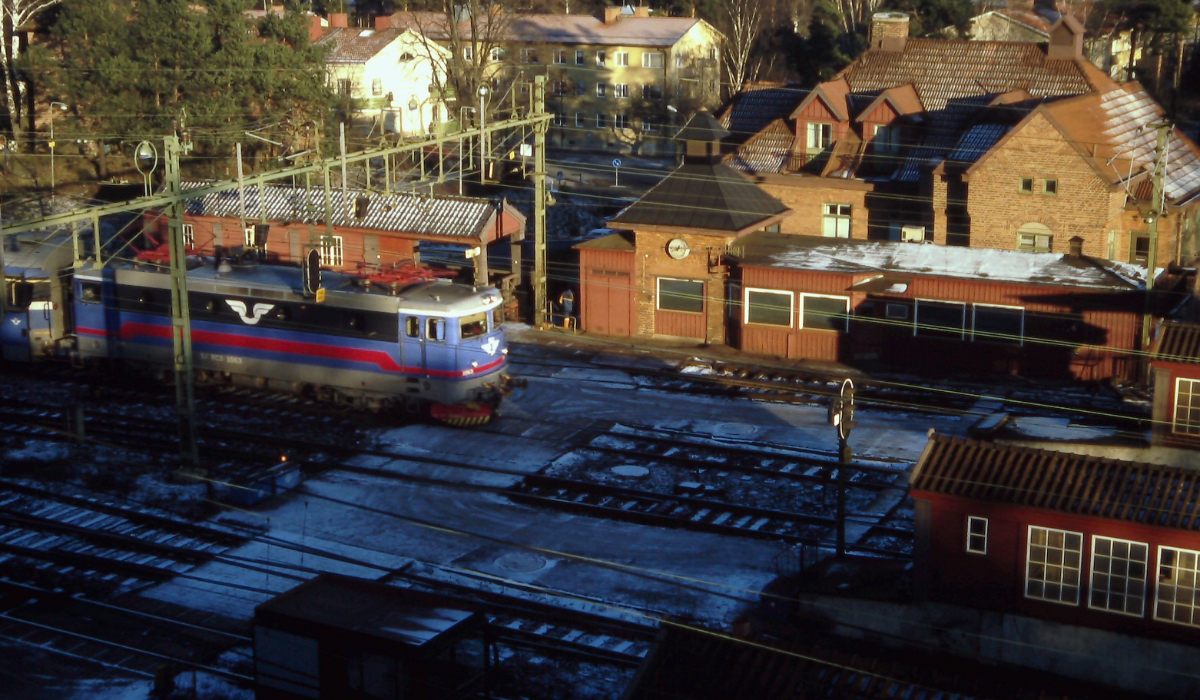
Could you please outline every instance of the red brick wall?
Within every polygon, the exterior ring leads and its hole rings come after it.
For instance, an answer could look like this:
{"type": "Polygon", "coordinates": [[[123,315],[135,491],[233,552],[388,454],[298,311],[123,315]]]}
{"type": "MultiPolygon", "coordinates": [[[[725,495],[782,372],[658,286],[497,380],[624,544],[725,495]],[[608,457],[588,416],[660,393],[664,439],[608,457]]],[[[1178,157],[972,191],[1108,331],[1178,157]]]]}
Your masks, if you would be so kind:
{"type": "Polygon", "coordinates": [[[786,175],[782,176],[769,176],[757,183],[762,190],[778,199],[793,211],[780,224],[780,232],[807,235],[822,235],[823,203],[851,204],[851,221],[850,238],[864,240],[868,238],[868,213],[864,199],[873,189],[871,185],[857,181],[847,181],[804,175],[786,175]]]}
{"type": "Polygon", "coordinates": [[[682,233],[652,228],[635,230],[636,243],[633,286],[634,304],[636,323],[635,336],[677,335],[680,328],[699,328],[687,336],[715,343],[724,343],[726,337],[725,302],[727,272],[721,265],[709,265],[711,259],[715,263],[721,260],[730,236],[698,233],[682,233]],[[703,318],[696,319],[695,327],[687,323],[687,319],[674,317],[680,312],[657,312],[657,277],[669,277],[678,279],[701,280],[705,282],[706,303],[703,318]],[[687,257],[681,260],[672,259],[666,252],[667,243],[674,238],[681,238],[689,244],[691,251],[687,257]]]}

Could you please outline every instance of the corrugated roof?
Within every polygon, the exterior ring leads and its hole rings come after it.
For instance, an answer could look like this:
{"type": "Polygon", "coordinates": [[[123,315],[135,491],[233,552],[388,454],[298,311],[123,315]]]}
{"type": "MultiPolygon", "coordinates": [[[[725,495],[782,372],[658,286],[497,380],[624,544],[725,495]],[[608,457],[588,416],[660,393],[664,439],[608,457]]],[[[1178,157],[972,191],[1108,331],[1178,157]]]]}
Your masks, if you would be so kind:
{"type": "Polygon", "coordinates": [[[757,232],[741,237],[732,252],[745,265],[864,274],[893,272],[1031,284],[1051,284],[1056,286],[1124,290],[1138,289],[1145,274],[1144,268],[1128,264],[1090,258],[1078,258],[1059,253],[1038,253],[913,243],[824,238],[819,236],[757,232]]]}
{"type": "Polygon", "coordinates": [[[1155,361],[1191,363],[1200,363],[1200,324],[1172,321],[1168,321],[1159,328],[1157,336],[1151,348],[1151,359],[1155,361]]]}
{"type": "MultiPolygon", "coordinates": [[[[667,47],[674,45],[701,20],[697,18],[669,17],[640,17],[624,16],[608,25],[593,15],[520,14],[511,16],[496,25],[502,41],[511,42],[667,47]]],[[[444,40],[449,37],[445,15],[435,12],[397,12],[390,16],[391,26],[418,28],[433,39],[444,40]]],[[[460,27],[461,36],[470,37],[470,27],[464,22],[460,27]]]]}
{"type": "Polygon", "coordinates": [[[983,501],[1018,505],[1085,516],[1133,522],[1145,525],[1195,531],[1200,530],[1200,471],[1142,463],[1121,461],[1092,456],[931,434],[929,442],[913,471],[910,484],[913,490],[983,501]]]}
{"type": "MultiPolygon", "coordinates": [[[[417,234],[433,237],[477,240],[485,233],[485,225],[496,210],[496,205],[489,200],[461,197],[371,193],[359,190],[333,190],[331,194],[333,226],[417,234]],[[354,216],[355,200],[362,195],[368,198],[367,213],[361,219],[354,216]]],[[[267,185],[261,203],[259,189],[256,185],[246,184],[244,213],[248,220],[259,220],[261,207],[269,221],[324,223],[324,190],[267,185]]],[[[243,212],[236,188],[187,200],[186,213],[192,216],[237,217],[243,212]]],[[[206,183],[190,182],[183,185],[184,196],[191,189],[205,187],[206,183]]]]}
{"type": "Polygon", "coordinates": [[[706,163],[684,163],[609,223],[634,228],[638,225],[655,225],[732,232],[738,232],[788,211],[787,207],[736,171],[722,164],[706,163]]]}

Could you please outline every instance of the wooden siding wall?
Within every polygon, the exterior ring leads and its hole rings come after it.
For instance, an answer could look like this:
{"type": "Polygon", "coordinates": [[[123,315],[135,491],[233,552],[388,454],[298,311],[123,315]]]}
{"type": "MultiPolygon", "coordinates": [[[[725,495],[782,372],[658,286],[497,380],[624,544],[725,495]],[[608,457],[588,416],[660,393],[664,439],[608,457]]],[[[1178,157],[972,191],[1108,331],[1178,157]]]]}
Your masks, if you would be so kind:
{"type": "Polygon", "coordinates": [[[914,501],[930,504],[930,527],[922,532],[923,541],[913,550],[920,553],[915,563],[928,598],[972,607],[999,610],[1067,623],[1191,643],[1200,642],[1200,628],[1153,620],[1158,546],[1200,549],[1200,536],[1195,532],[1145,526],[1124,521],[1073,515],[1048,510],[970,500],[923,492],[913,492],[914,501]],[[1142,617],[1089,608],[1092,540],[1093,535],[1148,544],[1146,594],[1142,617]],[[1079,604],[1069,605],[1025,597],[1025,571],[1029,525],[1083,533],[1079,604]],[[966,520],[969,515],[988,518],[987,554],[982,555],[965,552],[966,520]]]}
{"type": "Polygon", "coordinates": [[[587,332],[620,337],[631,337],[636,327],[633,300],[635,294],[632,281],[635,258],[632,251],[597,250],[584,248],[579,251],[580,297],[579,301],[580,328],[587,332]]]}
{"type": "Polygon", "coordinates": [[[744,268],[736,318],[737,323],[741,326],[741,349],[752,353],[796,359],[810,359],[836,361],[840,358],[845,334],[823,329],[800,329],[801,292],[848,296],[852,311],[865,296],[844,291],[853,283],[853,276],[848,274],[833,274],[815,275],[803,279],[803,286],[797,286],[802,279],[796,277],[796,271],[779,268],[744,268]],[[746,288],[795,291],[791,328],[745,323],[744,301],[746,288]]]}

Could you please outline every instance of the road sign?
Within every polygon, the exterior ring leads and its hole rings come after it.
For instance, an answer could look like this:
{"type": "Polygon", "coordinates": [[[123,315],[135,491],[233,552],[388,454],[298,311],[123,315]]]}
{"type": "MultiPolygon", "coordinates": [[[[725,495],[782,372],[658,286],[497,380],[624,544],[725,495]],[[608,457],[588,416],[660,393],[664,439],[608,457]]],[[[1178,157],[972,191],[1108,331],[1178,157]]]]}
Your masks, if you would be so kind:
{"type": "Polygon", "coordinates": [[[614,187],[619,186],[619,169],[622,163],[622,161],[618,158],[614,158],[612,162],[614,169],[614,187]]]}
{"type": "Polygon", "coordinates": [[[614,158],[612,162],[612,167],[617,168],[621,167],[622,163],[622,161],[618,158],[614,158]]]}

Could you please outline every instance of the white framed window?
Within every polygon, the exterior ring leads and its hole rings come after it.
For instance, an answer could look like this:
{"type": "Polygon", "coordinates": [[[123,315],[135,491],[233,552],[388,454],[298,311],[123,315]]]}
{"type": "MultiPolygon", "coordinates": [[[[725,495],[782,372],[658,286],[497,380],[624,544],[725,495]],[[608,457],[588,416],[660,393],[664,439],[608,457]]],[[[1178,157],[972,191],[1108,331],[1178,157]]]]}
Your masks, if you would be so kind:
{"type": "Polygon", "coordinates": [[[602,98],[606,97],[606,84],[602,82],[597,82],[595,93],[597,98],[602,98]]]}
{"type": "Polygon", "coordinates": [[[1200,627],[1200,552],[1164,546],[1159,548],[1155,597],[1154,620],[1200,627]]]}
{"type": "Polygon", "coordinates": [[[465,46],[462,51],[464,60],[469,62],[473,60],[474,51],[472,46],[465,46]]]}
{"type": "Polygon", "coordinates": [[[642,67],[649,68],[662,68],[664,65],[664,55],[660,52],[643,52],[641,57],[642,63],[642,67]]]}
{"type": "Polygon", "coordinates": [[[659,277],[657,280],[656,309],[663,310],[700,313],[704,311],[704,300],[705,290],[703,281],[659,277]]]}
{"type": "Polygon", "coordinates": [[[565,64],[567,61],[567,50],[563,49],[556,49],[553,53],[553,62],[556,64],[565,64]]]}
{"type": "Polygon", "coordinates": [[[872,146],[876,153],[889,155],[897,153],[900,147],[898,127],[877,124],[873,125],[871,137],[872,146]]]}
{"type": "Polygon", "coordinates": [[[195,248],[195,241],[194,224],[183,223],[181,231],[182,231],[183,243],[185,248],[195,248]]]}
{"type": "Polygon", "coordinates": [[[628,84],[613,84],[613,96],[616,98],[629,98],[629,93],[628,84]]]}
{"type": "Polygon", "coordinates": [[[255,229],[254,225],[249,225],[244,228],[244,244],[246,248],[254,247],[255,241],[255,229]]]}
{"type": "Polygon", "coordinates": [[[536,49],[528,48],[522,48],[520,51],[520,59],[522,63],[529,63],[534,64],[539,63],[539,54],[536,49]]]}
{"type": "Polygon", "coordinates": [[[595,122],[596,128],[600,129],[607,128],[607,115],[603,113],[596,113],[595,118],[595,122]]]}
{"type": "Polygon", "coordinates": [[[850,204],[827,203],[822,205],[823,216],[822,221],[822,233],[823,237],[850,238],[851,214],[852,208],[850,204]]]}
{"type": "Polygon", "coordinates": [[[744,324],[758,324],[791,328],[793,324],[795,296],[793,292],[753,288],[744,289],[744,324]]]}
{"type": "Polygon", "coordinates": [[[986,555],[988,543],[988,519],[983,517],[975,516],[968,516],[966,523],[966,531],[965,550],[969,553],[986,555]]]}
{"type": "Polygon", "coordinates": [[[648,117],[644,117],[641,122],[641,130],[648,133],[656,131],[657,126],[655,122],[648,117]]]}
{"type": "Polygon", "coordinates": [[[553,125],[559,127],[564,126],[566,121],[564,113],[559,113],[555,112],[553,118],[553,125]]]}
{"type": "Polygon", "coordinates": [[[625,129],[629,128],[629,123],[628,116],[624,113],[614,114],[614,120],[613,124],[615,129],[625,129]]]}
{"type": "Polygon", "coordinates": [[[586,60],[585,55],[585,51],[581,50],[575,50],[575,65],[584,65],[586,60]]]}
{"type": "Polygon", "coordinates": [[[802,293],[800,305],[800,327],[805,329],[844,332],[849,331],[850,298],[846,296],[827,295],[802,293]]]}
{"type": "Polygon", "coordinates": [[[962,339],[965,335],[966,304],[962,302],[952,302],[933,300],[917,299],[914,314],[914,335],[926,337],[942,337],[962,339]]]}
{"type": "Polygon", "coordinates": [[[1089,608],[1140,617],[1144,614],[1148,544],[1099,536],[1092,536],[1092,554],[1090,570],[1089,608]]]}
{"type": "Polygon", "coordinates": [[[811,155],[820,153],[830,145],[832,140],[832,125],[829,123],[815,122],[806,123],[806,151],[811,155]]]}
{"type": "Polygon", "coordinates": [[[712,61],[716,61],[718,57],[718,51],[716,47],[710,47],[707,52],[708,60],[712,61]]]}
{"type": "Polygon", "coordinates": [[[1200,380],[1176,377],[1173,410],[1171,429],[1172,433],[1187,435],[1200,435],[1200,380]]]}
{"type": "Polygon", "coordinates": [[[1052,252],[1052,233],[1049,228],[1042,224],[1034,222],[1021,226],[1018,231],[1017,250],[1031,252],[1052,252]]]}
{"type": "Polygon", "coordinates": [[[556,80],[551,82],[551,93],[556,96],[562,96],[566,94],[568,87],[567,81],[563,80],[556,80]]]}
{"type": "Polygon", "coordinates": [[[597,50],[595,53],[595,65],[602,67],[606,65],[607,55],[605,50],[597,50]]]}
{"type": "Polygon", "coordinates": [[[1082,533],[1029,525],[1025,581],[1025,597],[1028,598],[1069,605],[1079,604],[1082,533]]]}
{"type": "Polygon", "coordinates": [[[374,78],[372,82],[371,90],[372,96],[383,96],[383,84],[382,79],[378,78],[374,78]]]}
{"type": "Polygon", "coordinates": [[[971,339],[975,341],[1023,345],[1024,317],[1024,307],[986,304],[974,304],[972,310],[972,322],[971,339]]]}
{"type": "Polygon", "coordinates": [[[587,126],[587,122],[585,114],[581,112],[575,112],[575,127],[580,128],[584,128],[587,126]]]}
{"type": "Polygon", "coordinates": [[[626,51],[618,51],[614,53],[614,64],[619,67],[625,67],[629,66],[629,53],[626,51]]]}
{"type": "Polygon", "coordinates": [[[320,246],[320,255],[323,264],[332,267],[341,267],[343,264],[343,236],[322,236],[320,246]]]}
{"type": "Polygon", "coordinates": [[[492,62],[498,62],[504,60],[505,56],[505,50],[501,47],[493,47],[489,50],[488,59],[492,62]]]}

